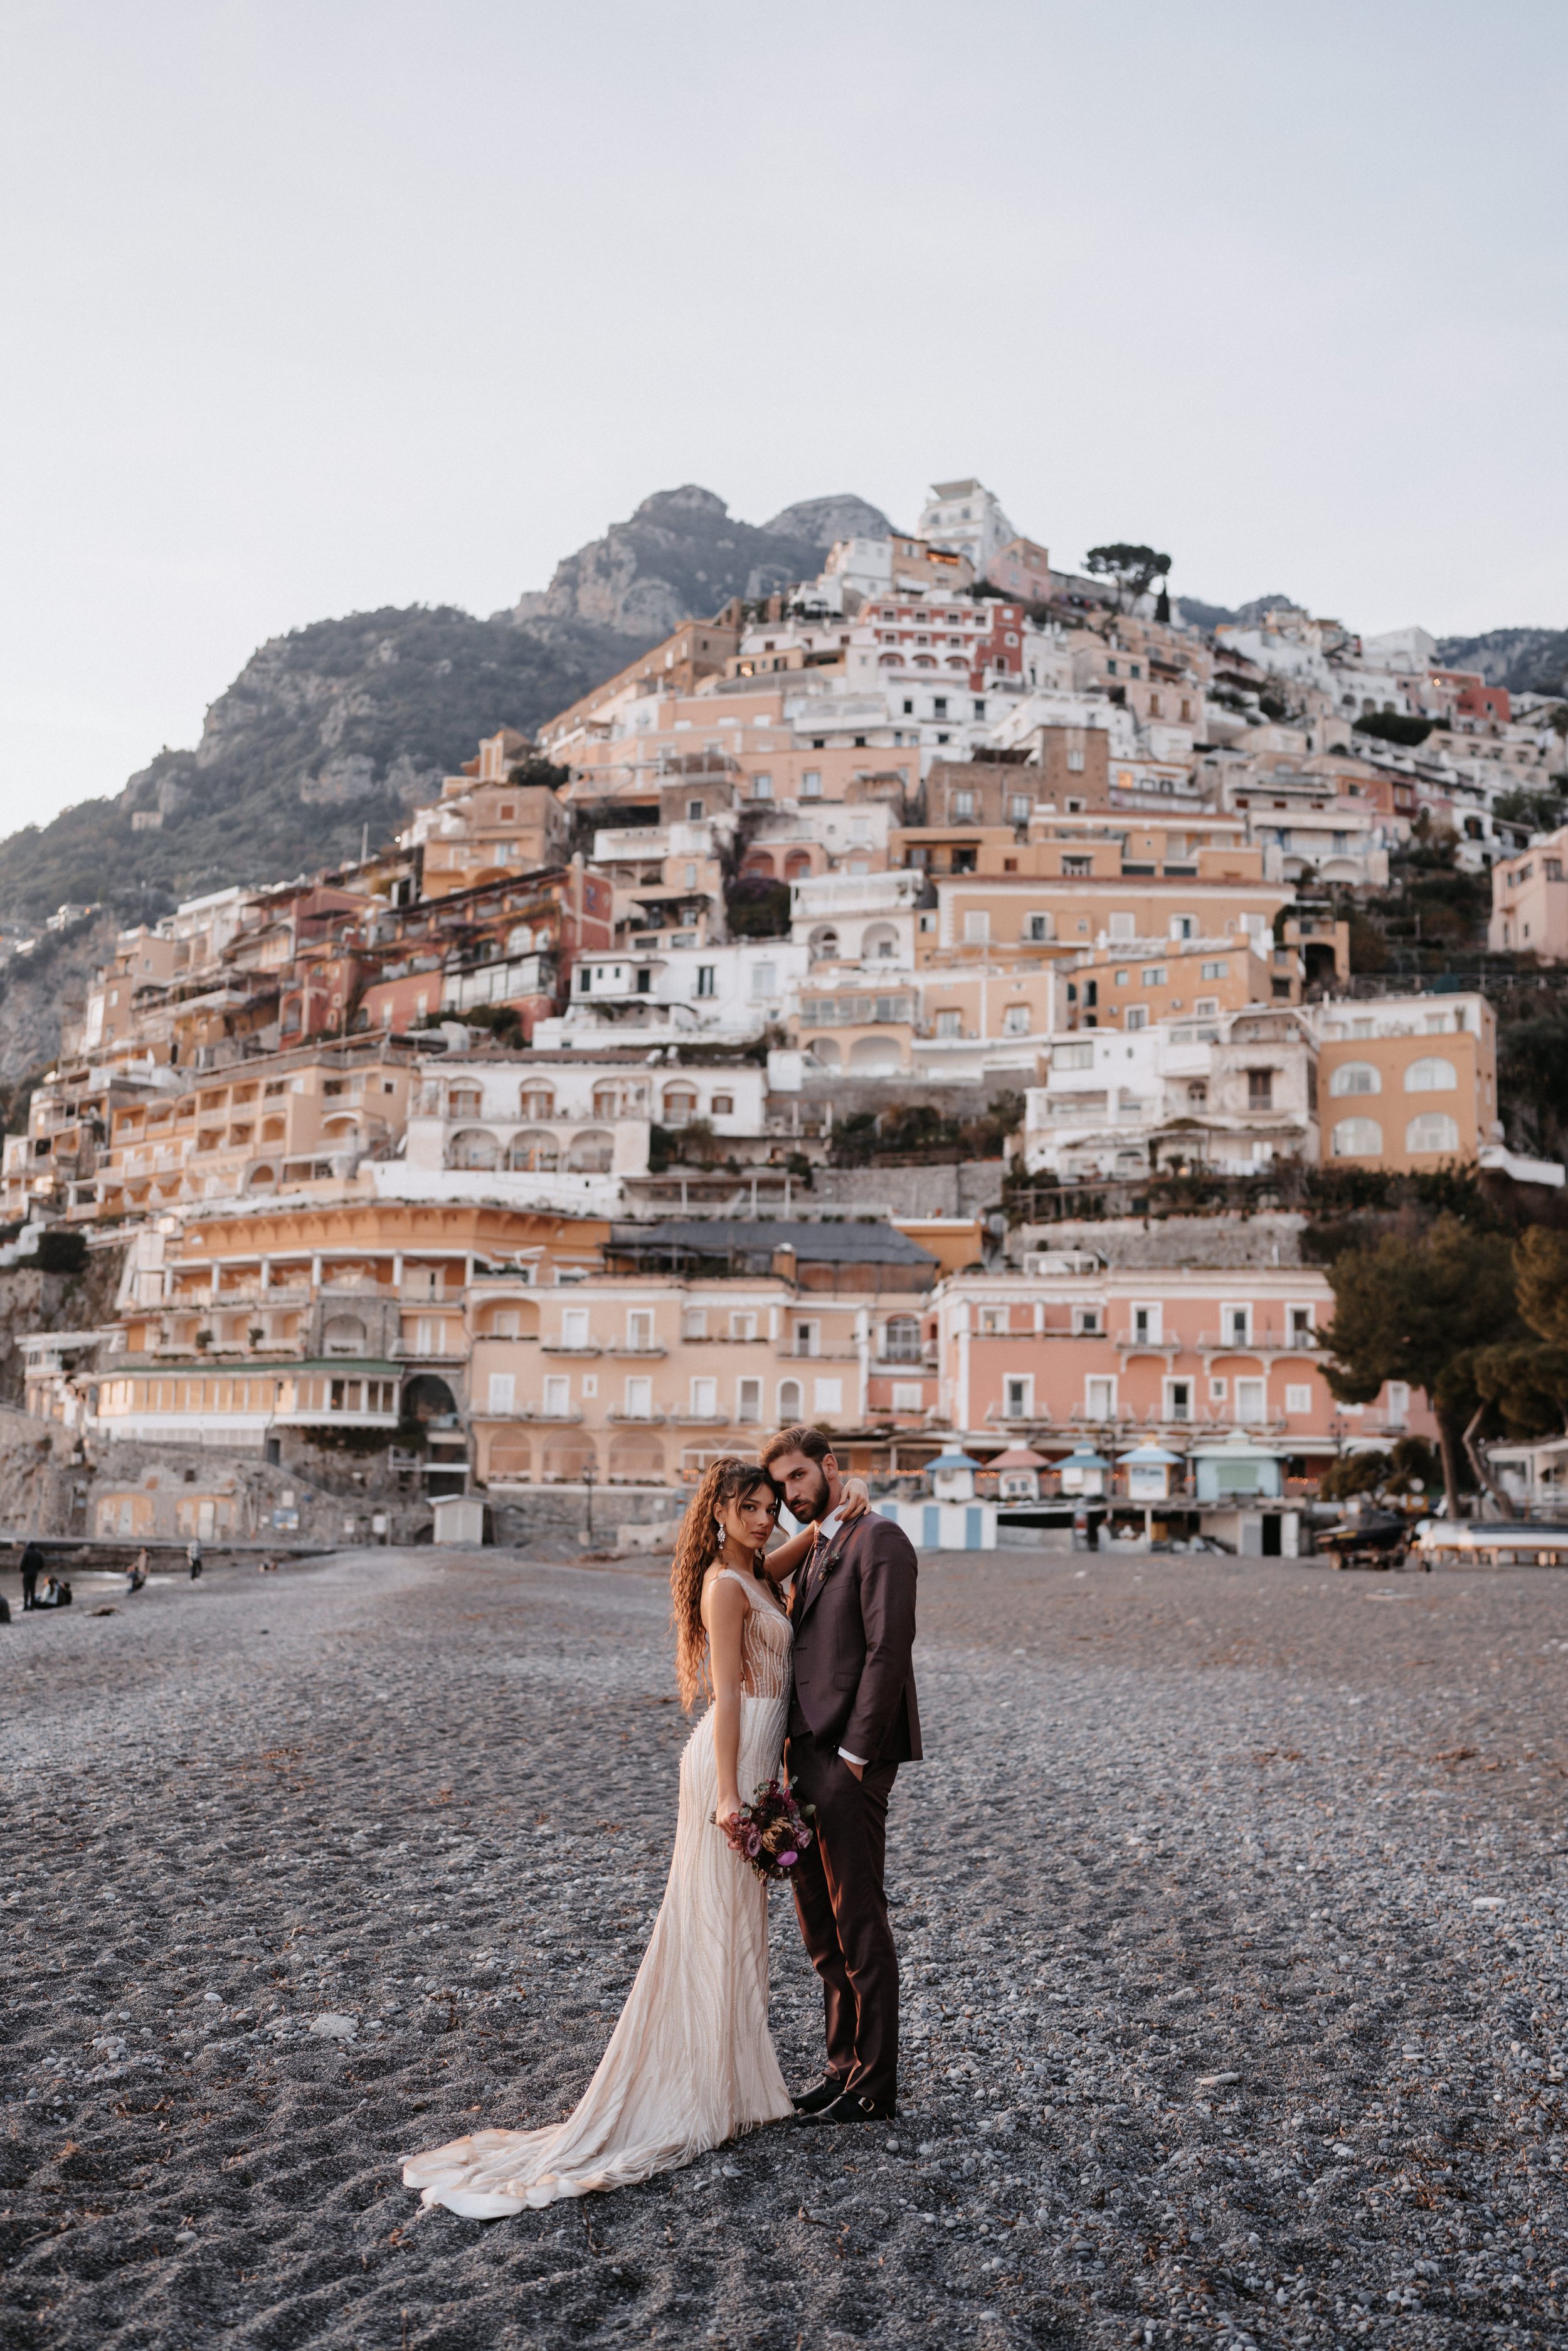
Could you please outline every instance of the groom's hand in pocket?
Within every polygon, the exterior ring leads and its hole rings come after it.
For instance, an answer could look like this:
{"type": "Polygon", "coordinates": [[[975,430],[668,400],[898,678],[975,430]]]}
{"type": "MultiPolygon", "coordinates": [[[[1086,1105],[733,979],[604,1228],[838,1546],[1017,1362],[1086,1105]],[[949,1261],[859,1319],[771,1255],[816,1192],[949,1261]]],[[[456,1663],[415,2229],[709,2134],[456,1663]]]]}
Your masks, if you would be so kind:
{"type": "Polygon", "coordinates": [[[863,1779],[864,1765],[846,1758],[841,1758],[852,1775],[859,1782],[863,1779]]]}

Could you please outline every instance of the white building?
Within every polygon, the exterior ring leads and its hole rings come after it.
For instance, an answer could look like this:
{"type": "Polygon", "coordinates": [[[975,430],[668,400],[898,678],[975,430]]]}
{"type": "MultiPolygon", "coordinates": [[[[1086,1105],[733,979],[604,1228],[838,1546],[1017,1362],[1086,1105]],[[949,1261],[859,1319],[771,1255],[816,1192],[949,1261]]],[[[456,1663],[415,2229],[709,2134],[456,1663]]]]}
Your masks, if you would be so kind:
{"type": "Polygon", "coordinates": [[[1414,625],[1361,640],[1362,664],[1369,669],[1424,673],[1435,664],[1437,652],[1437,640],[1421,626],[1414,625]]]}
{"type": "Polygon", "coordinates": [[[534,1050],[552,1052],[603,1043],[753,1042],[786,1019],[791,992],[808,967],[807,951],[793,940],[776,939],[582,956],[574,968],[571,998],[565,1012],[535,1026],[534,1050]]]}
{"type": "Polygon", "coordinates": [[[824,965],[857,966],[872,971],[914,970],[918,903],[925,887],[925,876],[915,869],[902,868],[883,872],[814,876],[794,883],[791,896],[791,940],[803,958],[800,977],[824,965]]]}
{"type": "Polygon", "coordinates": [[[974,477],[934,484],[917,523],[917,536],[938,547],[966,555],[983,577],[996,556],[1020,535],[1004,513],[996,496],[974,477]]]}
{"type": "Polygon", "coordinates": [[[1301,1014],[1292,1008],[1251,1007],[1208,1019],[1166,1021],[1139,1031],[1079,1030],[1050,1040],[1050,1081],[1027,1089],[1023,1156],[1028,1172],[1070,1179],[1135,1178],[1160,1166],[1206,1168],[1227,1174],[1255,1174],[1279,1157],[1317,1164],[1319,1149],[1313,1041],[1301,1014]]]}

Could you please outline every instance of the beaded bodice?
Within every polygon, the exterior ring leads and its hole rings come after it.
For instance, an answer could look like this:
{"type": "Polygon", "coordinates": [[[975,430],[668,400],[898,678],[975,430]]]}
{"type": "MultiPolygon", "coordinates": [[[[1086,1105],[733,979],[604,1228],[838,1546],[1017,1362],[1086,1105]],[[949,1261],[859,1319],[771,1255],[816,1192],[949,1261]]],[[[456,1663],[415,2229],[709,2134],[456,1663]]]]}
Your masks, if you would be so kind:
{"type": "Polygon", "coordinates": [[[736,1581],[746,1590],[750,1607],[742,1632],[742,1656],[745,1695],[773,1698],[788,1697],[790,1683],[793,1630],[780,1605],[758,1583],[756,1578],[730,1567],[720,1568],[719,1574],[736,1581]]]}

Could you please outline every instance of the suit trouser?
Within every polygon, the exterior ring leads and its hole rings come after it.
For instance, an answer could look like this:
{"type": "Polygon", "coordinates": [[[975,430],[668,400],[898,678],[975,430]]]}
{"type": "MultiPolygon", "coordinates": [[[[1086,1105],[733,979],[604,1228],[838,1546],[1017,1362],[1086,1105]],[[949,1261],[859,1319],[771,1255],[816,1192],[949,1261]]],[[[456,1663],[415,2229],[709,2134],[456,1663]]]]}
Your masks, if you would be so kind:
{"type": "Polygon", "coordinates": [[[785,1762],[799,1800],[815,1806],[814,1838],[792,1874],[799,1920],[806,1949],[823,1985],[828,2069],[852,2091],[891,2107],[896,2097],[899,1988],[898,1962],[887,1916],[884,1875],[887,1804],[898,1767],[894,1761],[868,1766],[859,1782],[838,1754],[836,1743],[790,1729],[785,1762]]]}

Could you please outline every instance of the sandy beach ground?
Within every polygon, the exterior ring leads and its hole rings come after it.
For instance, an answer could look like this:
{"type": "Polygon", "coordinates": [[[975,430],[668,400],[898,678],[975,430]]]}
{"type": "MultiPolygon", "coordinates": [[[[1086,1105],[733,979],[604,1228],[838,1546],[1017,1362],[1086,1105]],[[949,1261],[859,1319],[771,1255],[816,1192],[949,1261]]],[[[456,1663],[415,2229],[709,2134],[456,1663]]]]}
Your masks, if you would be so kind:
{"type": "MultiPolygon", "coordinates": [[[[428,1552],[352,1553],[266,1578],[232,1567],[138,1594],[78,1578],[75,1609],[0,1626],[4,1964],[0,2043],[0,2335],[10,2351],[633,2345],[1385,2345],[1568,2344],[1563,1844],[1568,1586],[1549,1573],[1364,1579],[1310,1562],[936,1556],[923,1563],[918,1669],[929,1761],[900,1774],[889,1864],[906,1992],[902,2118],[838,2134],[776,2126],[642,2188],[487,2225],[422,2211],[399,2181],[400,2156],[483,2124],[538,2124],[565,2115],[588,2079],[635,1968],[665,1874],[684,1722],[672,1700],[665,1587],[646,1563],[576,1566],[428,1552]]],[[[821,2016],[787,1898],[774,1896],[774,2026],[788,2076],[812,2078],[821,2016]]]]}

